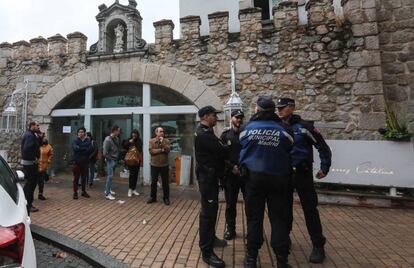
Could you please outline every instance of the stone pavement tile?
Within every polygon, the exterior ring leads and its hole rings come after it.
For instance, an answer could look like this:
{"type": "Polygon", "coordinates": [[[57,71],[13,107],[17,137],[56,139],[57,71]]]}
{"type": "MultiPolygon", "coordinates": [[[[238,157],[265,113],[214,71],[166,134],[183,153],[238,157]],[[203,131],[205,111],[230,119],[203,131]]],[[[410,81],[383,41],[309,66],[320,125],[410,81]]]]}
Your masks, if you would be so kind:
{"type": "MultiPolygon", "coordinates": [[[[94,188],[87,190],[92,195],[90,199],[73,200],[70,180],[54,179],[48,183],[45,190],[49,199],[43,202],[35,201],[41,212],[31,214],[33,223],[58,232],[97,248],[132,267],[209,267],[202,261],[198,243],[198,229],[199,201],[185,191],[177,191],[171,184],[171,206],[166,206],[161,202],[149,205],[145,203],[150,189],[144,187],[142,196],[127,198],[127,180],[115,179],[113,189],[118,193],[116,201],[104,200],[102,180],[95,184],[94,188]],[[122,205],[117,200],[124,200],[122,205]]],[[[312,265],[307,261],[312,248],[300,204],[294,204],[294,221],[291,235],[292,249],[289,259],[293,267],[409,267],[414,267],[414,211],[406,209],[378,209],[325,205],[319,207],[325,235],[327,239],[326,249],[327,255],[326,261],[321,265],[312,265]]],[[[245,251],[246,220],[243,203],[239,202],[236,228],[237,236],[226,248],[216,248],[215,252],[225,260],[228,267],[242,267],[245,251]]],[[[266,213],[264,235],[264,243],[259,254],[260,267],[275,267],[276,263],[275,257],[270,245],[270,225],[266,213]]],[[[218,237],[222,239],[225,227],[225,204],[220,202],[216,232],[218,237]]]]}

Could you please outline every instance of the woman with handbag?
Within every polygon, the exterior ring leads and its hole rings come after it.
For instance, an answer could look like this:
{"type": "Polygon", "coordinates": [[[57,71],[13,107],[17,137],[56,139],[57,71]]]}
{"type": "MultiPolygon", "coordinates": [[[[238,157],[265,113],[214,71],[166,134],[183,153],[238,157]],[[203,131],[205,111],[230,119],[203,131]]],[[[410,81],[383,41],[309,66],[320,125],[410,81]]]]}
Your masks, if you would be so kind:
{"type": "Polygon", "coordinates": [[[124,160],[127,167],[129,171],[129,184],[128,197],[132,197],[132,195],[140,196],[139,192],[136,189],[139,172],[141,162],[140,160],[140,156],[142,152],[142,141],[139,134],[138,130],[135,129],[131,131],[130,139],[124,141],[123,146],[127,151],[124,160]]]}

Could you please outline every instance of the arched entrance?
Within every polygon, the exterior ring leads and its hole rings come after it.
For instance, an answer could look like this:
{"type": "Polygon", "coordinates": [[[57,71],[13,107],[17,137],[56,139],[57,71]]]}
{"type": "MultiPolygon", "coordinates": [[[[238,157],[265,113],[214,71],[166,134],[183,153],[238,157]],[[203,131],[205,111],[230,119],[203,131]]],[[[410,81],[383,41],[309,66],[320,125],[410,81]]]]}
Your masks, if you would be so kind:
{"type": "MultiPolygon", "coordinates": [[[[139,130],[143,139],[144,163],[144,178],[148,183],[150,176],[148,142],[151,137],[156,126],[163,126],[173,143],[173,151],[170,157],[170,164],[174,167],[174,159],[177,154],[184,154],[193,155],[193,137],[196,121],[196,113],[199,107],[210,104],[220,109],[222,104],[212,91],[199,80],[176,69],[152,64],[103,64],[96,68],[89,69],[76,74],[61,81],[47,93],[37,106],[35,114],[53,118],[49,130],[55,146],[63,146],[57,150],[61,155],[56,157],[66,160],[70,158],[68,146],[78,127],[84,126],[96,136],[99,145],[113,124],[120,125],[124,132],[122,138],[126,138],[134,127],[139,130]]],[[[64,161],[56,161],[63,165],[64,161]]]]}

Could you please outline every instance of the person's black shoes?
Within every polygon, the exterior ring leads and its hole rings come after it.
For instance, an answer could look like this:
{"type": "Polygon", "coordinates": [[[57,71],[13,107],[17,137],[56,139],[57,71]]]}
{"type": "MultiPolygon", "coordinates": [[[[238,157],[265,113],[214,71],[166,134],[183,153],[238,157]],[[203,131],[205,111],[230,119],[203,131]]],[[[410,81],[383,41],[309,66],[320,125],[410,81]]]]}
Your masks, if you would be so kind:
{"type": "Polygon", "coordinates": [[[227,240],[232,240],[236,237],[236,233],[233,229],[227,228],[224,234],[224,239],[227,240]]]}
{"type": "Polygon", "coordinates": [[[323,262],[325,258],[325,254],[324,247],[313,247],[312,253],[311,254],[309,258],[309,261],[312,263],[321,263],[323,262]]]}
{"type": "Polygon", "coordinates": [[[215,237],[214,244],[213,246],[216,247],[224,247],[228,245],[226,240],[217,238],[218,237],[215,237]]]}
{"type": "Polygon", "coordinates": [[[85,191],[81,193],[81,197],[82,196],[86,198],[90,198],[90,195],[85,191]]]}
{"type": "Polygon", "coordinates": [[[256,268],[257,266],[257,259],[253,257],[248,254],[246,254],[244,261],[244,267],[247,268],[256,268]]]}
{"type": "Polygon", "coordinates": [[[146,203],[149,204],[157,202],[156,201],[156,199],[151,198],[149,199],[148,199],[146,203]]]}
{"type": "Polygon", "coordinates": [[[31,207],[30,207],[29,211],[32,212],[38,212],[39,210],[39,209],[33,206],[31,207]]]}
{"type": "Polygon", "coordinates": [[[292,266],[288,264],[288,253],[286,256],[281,254],[275,253],[276,254],[277,264],[277,268],[292,268],[292,266]]]}
{"type": "Polygon", "coordinates": [[[164,204],[168,206],[170,205],[170,202],[168,198],[166,199],[164,199],[164,204]]]}
{"type": "Polygon", "coordinates": [[[44,200],[42,201],[46,200],[46,197],[43,196],[43,194],[39,194],[38,197],[39,200],[44,200]]]}
{"type": "Polygon", "coordinates": [[[225,267],[225,262],[221,259],[213,252],[210,256],[204,256],[203,254],[202,258],[204,262],[213,267],[221,268],[225,267]]]}
{"type": "Polygon", "coordinates": [[[78,194],[79,193],[75,192],[73,194],[73,199],[78,199],[78,194]]]}

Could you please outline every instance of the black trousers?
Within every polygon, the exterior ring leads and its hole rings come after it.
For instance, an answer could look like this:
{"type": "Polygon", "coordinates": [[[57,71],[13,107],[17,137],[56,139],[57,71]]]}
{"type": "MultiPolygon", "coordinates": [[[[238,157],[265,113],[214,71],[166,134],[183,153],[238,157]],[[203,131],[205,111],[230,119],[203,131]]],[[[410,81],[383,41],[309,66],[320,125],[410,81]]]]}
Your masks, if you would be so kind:
{"type": "MultiPolygon", "coordinates": [[[[323,247],[326,241],[326,239],[323,235],[322,227],[320,219],[319,212],[317,208],[318,203],[318,199],[317,194],[314,187],[312,165],[304,165],[297,168],[294,174],[293,179],[291,203],[293,204],[293,188],[296,189],[298,195],[300,199],[301,205],[304,213],[307,229],[312,241],[313,246],[318,247],[323,247]]],[[[293,216],[292,214],[290,221],[290,231],[292,228],[293,216]]]]}
{"type": "Polygon", "coordinates": [[[24,193],[27,201],[27,205],[28,213],[33,204],[33,201],[34,197],[33,197],[36,186],[38,184],[39,174],[38,169],[38,165],[36,164],[32,164],[34,165],[23,165],[23,171],[25,175],[26,179],[26,182],[23,189],[24,189],[24,193]]]}
{"type": "Polygon", "coordinates": [[[278,177],[250,172],[246,180],[246,193],[245,202],[247,218],[247,251],[250,256],[256,258],[259,250],[263,243],[263,225],[265,206],[267,204],[269,218],[271,226],[271,245],[276,254],[279,259],[287,259],[289,252],[289,228],[291,212],[290,211],[290,186],[291,177],[278,177]]]}
{"type": "Polygon", "coordinates": [[[199,189],[201,196],[201,208],[199,218],[199,244],[202,254],[207,257],[211,255],[213,251],[213,247],[215,238],[215,230],[217,218],[218,210],[218,195],[219,191],[218,180],[210,178],[207,174],[201,172],[197,174],[199,189]]]}
{"type": "Polygon", "coordinates": [[[159,167],[151,166],[151,174],[152,178],[151,187],[151,198],[155,200],[157,199],[157,185],[158,177],[160,174],[162,181],[163,195],[163,199],[169,199],[169,183],[168,179],[169,175],[169,167],[167,166],[163,167],[159,167]]]}
{"type": "Polygon", "coordinates": [[[230,231],[235,231],[236,218],[237,214],[237,201],[240,190],[245,198],[245,183],[243,178],[238,175],[231,174],[226,177],[225,188],[224,192],[226,201],[226,208],[225,215],[227,227],[230,231]]]}
{"type": "Polygon", "coordinates": [[[135,190],[137,185],[138,178],[140,167],[139,165],[135,166],[128,166],[129,174],[129,189],[135,190]]]}

